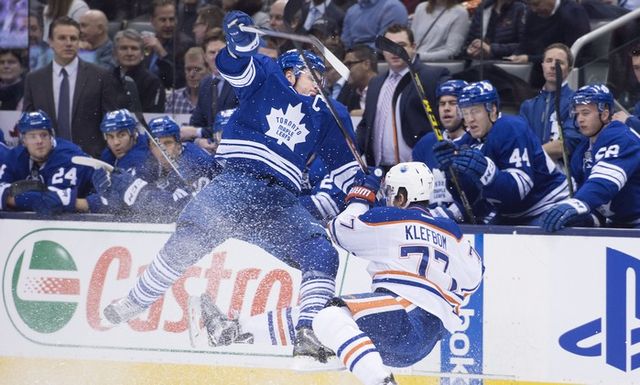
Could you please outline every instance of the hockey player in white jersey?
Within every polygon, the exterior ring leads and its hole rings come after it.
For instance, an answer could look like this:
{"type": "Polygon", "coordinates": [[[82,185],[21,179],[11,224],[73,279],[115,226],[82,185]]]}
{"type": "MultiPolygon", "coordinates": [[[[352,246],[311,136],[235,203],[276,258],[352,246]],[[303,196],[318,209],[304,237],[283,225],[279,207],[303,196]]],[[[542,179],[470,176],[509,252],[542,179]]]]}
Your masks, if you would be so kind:
{"type": "MultiPolygon", "coordinates": [[[[323,228],[298,201],[302,171],[312,156],[320,156],[329,171],[357,169],[357,165],[321,96],[307,96],[290,81],[307,82],[309,74],[304,71],[285,72],[269,57],[258,54],[259,38],[256,34],[241,31],[240,25],[253,25],[252,19],[242,12],[232,11],[225,16],[223,25],[228,45],[216,56],[216,64],[222,76],[233,86],[240,104],[225,126],[217,155],[226,162],[222,173],[218,176],[187,204],[176,223],[176,230],[126,297],[106,307],[104,314],[108,321],[116,324],[133,318],[162,296],[186,269],[227,239],[236,238],[256,245],[301,271],[302,275],[300,298],[301,309],[295,332],[294,357],[315,356],[320,347],[311,329],[312,319],[328,300],[334,296],[338,256],[323,228]]],[[[349,117],[343,105],[338,111],[340,116],[349,117]]],[[[352,179],[344,184],[345,191],[350,186],[352,179]]]]}
{"type": "MultiPolygon", "coordinates": [[[[406,367],[424,359],[446,332],[456,332],[462,325],[459,309],[465,298],[473,293],[481,284],[484,267],[481,258],[462,234],[454,220],[433,217],[427,208],[433,187],[433,176],[427,166],[420,162],[399,163],[390,169],[385,178],[387,207],[372,207],[379,182],[372,174],[360,179],[347,195],[348,207],[328,225],[334,242],[356,256],[370,261],[368,270],[372,278],[372,292],[333,298],[314,318],[313,329],[321,342],[335,352],[342,364],[366,385],[396,384],[389,367],[406,367]]],[[[253,317],[230,320],[204,297],[203,310],[211,344],[215,346],[237,342],[270,343],[274,345],[286,345],[292,333],[292,326],[298,313],[297,308],[286,308],[253,317]]]]}

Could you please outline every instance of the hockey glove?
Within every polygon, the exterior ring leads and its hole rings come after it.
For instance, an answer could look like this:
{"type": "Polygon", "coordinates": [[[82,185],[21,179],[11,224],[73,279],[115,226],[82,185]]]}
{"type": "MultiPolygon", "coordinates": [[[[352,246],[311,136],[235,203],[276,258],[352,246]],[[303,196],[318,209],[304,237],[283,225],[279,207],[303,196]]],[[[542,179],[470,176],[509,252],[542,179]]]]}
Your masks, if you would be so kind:
{"type": "Polygon", "coordinates": [[[590,208],[583,202],[577,199],[572,198],[563,201],[554,206],[543,215],[542,221],[544,230],[548,232],[554,232],[563,228],[571,221],[582,215],[590,212],[590,208]]]}
{"type": "Polygon", "coordinates": [[[61,213],[63,211],[63,207],[62,203],[55,192],[51,191],[41,192],[43,191],[26,191],[15,197],[16,209],[24,211],[34,211],[39,214],[46,215],[53,215],[61,213]]]}
{"type": "Polygon", "coordinates": [[[435,143],[432,148],[433,149],[433,153],[440,167],[440,169],[444,170],[448,169],[452,162],[455,156],[459,150],[459,147],[454,143],[450,141],[446,140],[442,140],[435,143]]]}
{"type": "Polygon", "coordinates": [[[458,155],[454,157],[452,164],[453,169],[467,176],[475,182],[485,186],[491,183],[496,178],[496,167],[492,160],[486,157],[479,151],[475,149],[466,148],[459,151],[458,155]]]}
{"type": "Polygon", "coordinates": [[[43,192],[48,191],[47,187],[44,183],[39,180],[21,180],[12,183],[10,187],[9,194],[14,197],[15,197],[25,192],[30,191],[36,191],[43,192]]]}
{"type": "Polygon", "coordinates": [[[244,32],[240,29],[240,26],[252,26],[254,23],[251,17],[245,13],[240,11],[231,11],[225,15],[223,22],[223,27],[225,35],[227,39],[227,48],[232,55],[236,57],[247,56],[252,56],[258,51],[260,40],[256,33],[244,32]]]}
{"type": "Polygon", "coordinates": [[[371,167],[369,168],[370,174],[365,174],[361,169],[357,172],[354,178],[354,182],[345,199],[347,204],[353,201],[357,201],[371,205],[375,203],[377,191],[380,189],[382,174],[382,170],[371,167]]]}
{"type": "Polygon", "coordinates": [[[452,202],[447,206],[438,206],[431,208],[430,206],[429,211],[434,217],[443,218],[447,218],[455,221],[459,223],[464,222],[464,218],[462,214],[462,211],[459,206],[456,202],[452,202]]]}

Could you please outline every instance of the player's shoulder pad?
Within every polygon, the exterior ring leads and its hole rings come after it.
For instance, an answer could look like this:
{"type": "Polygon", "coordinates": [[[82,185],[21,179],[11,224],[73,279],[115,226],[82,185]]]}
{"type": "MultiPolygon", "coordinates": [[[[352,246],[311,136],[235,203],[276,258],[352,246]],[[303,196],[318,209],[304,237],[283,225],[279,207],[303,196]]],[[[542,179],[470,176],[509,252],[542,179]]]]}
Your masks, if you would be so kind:
{"type": "Polygon", "coordinates": [[[452,220],[444,218],[435,218],[429,214],[422,210],[407,209],[403,209],[392,207],[375,207],[360,216],[361,221],[370,225],[390,225],[402,223],[404,222],[408,224],[416,222],[439,228],[441,230],[450,234],[458,240],[462,238],[462,233],[458,225],[452,220]]]}

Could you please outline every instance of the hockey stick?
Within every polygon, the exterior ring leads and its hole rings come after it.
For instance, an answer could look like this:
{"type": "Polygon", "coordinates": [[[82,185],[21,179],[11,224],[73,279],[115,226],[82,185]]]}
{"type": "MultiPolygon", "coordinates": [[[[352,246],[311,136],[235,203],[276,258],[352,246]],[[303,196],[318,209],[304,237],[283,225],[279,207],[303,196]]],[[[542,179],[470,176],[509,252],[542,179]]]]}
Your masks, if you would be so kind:
{"type": "Polygon", "coordinates": [[[91,167],[97,170],[101,168],[105,169],[105,171],[110,172],[114,172],[114,167],[111,165],[101,160],[89,157],[81,156],[72,156],[71,160],[73,164],[91,167]]]}
{"type": "Polygon", "coordinates": [[[561,117],[560,116],[560,105],[561,91],[563,79],[561,67],[559,60],[555,60],[555,67],[556,88],[555,93],[555,105],[556,121],[558,125],[559,139],[562,144],[562,156],[564,165],[564,169],[568,184],[570,199],[574,196],[573,182],[572,182],[569,156],[568,152],[567,145],[564,139],[564,131],[561,117]]]}
{"type": "MultiPolygon", "coordinates": [[[[298,53],[302,59],[312,78],[317,87],[320,94],[328,107],[331,114],[338,126],[342,134],[349,149],[360,168],[365,174],[369,174],[367,166],[362,158],[359,154],[357,149],[348,131],[341,120],[332,102],[326,94],[321,85],[321,83],[315,71],[311,70],[312,67],[305,56],[302,48],[298,41],[293,40],[294,45],[298,53]]],[[[284,13],[284,25],[290,30],[292,30],[291,23],[295,14],[300,8],[302,4],[302,0],[289,0],[285,6],[284,13]]],[[[338,60],[340,64],[344,65],[338,60]]]]}
{"type": "Polygon", "coordinates": [[[178,166],[174,159],[169,156],[161,145],[151,134],[148,128],[148,125],[142,113],[142,109],[136,84],[132,78],[126,75],[121,79],[123,80],[126,93],[130,100],[132,105],[133,111],[150,140],[159,150],[163,157],[185,185],[190,186],[190,185],[179,171],[178,166]]]}
{"type": "MultiPolygon", "coordinates": [[[[349,79],[350,70],[325,46],[321,42],[318,38],[312,35],[300,35],[298,34],[275,31],[249,26],[240,26],[240,29],[245,32],[255,33],[261,35],[285,39],[313,45],[325,58],[340,75],[343,79],[349,79]]],[[[290,0],[287,4],[292,1],[290,0]]]]}
{"type": "MultiPolygon", "coordinates": [[[[438,141],[444,141],[443,135],[429,101],[426,97],[422,83],[418,75],[413,68],[413,64],[406,50],[401,46],[385,37],[381,35],[376,38],[375,44],[378,49],[389,52],[403,60],[408,66],[413,83],[422,102],[423,108],[426,114],[438,141]]],[[[476,222],[471,206],[465,193],[461,188],[455,171],[450,165],[449,170],[454,187],[459,195],[462,202],[467,219],[472,224],[476,224],[476,222]]]]}

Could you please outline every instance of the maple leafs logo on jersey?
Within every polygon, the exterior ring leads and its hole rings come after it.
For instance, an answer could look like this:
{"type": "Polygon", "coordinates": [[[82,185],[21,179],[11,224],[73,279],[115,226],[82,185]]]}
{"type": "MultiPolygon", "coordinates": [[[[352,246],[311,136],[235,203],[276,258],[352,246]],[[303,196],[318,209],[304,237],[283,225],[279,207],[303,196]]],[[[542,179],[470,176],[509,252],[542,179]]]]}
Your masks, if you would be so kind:
{"type": "Polygon", "coordinates": [[[266,117],[269,126],[269,130],[265,134],[277,140],[277,144],[286,144],[292,152],[296,144],[304,142],[306,137],[309,133],[306,125],[301,123],[305,115],[301,112],[302,102],[295,106],[288,105],[285,113],[280,109],[276,109],[272,107],[270,112],[266,117]]]}

